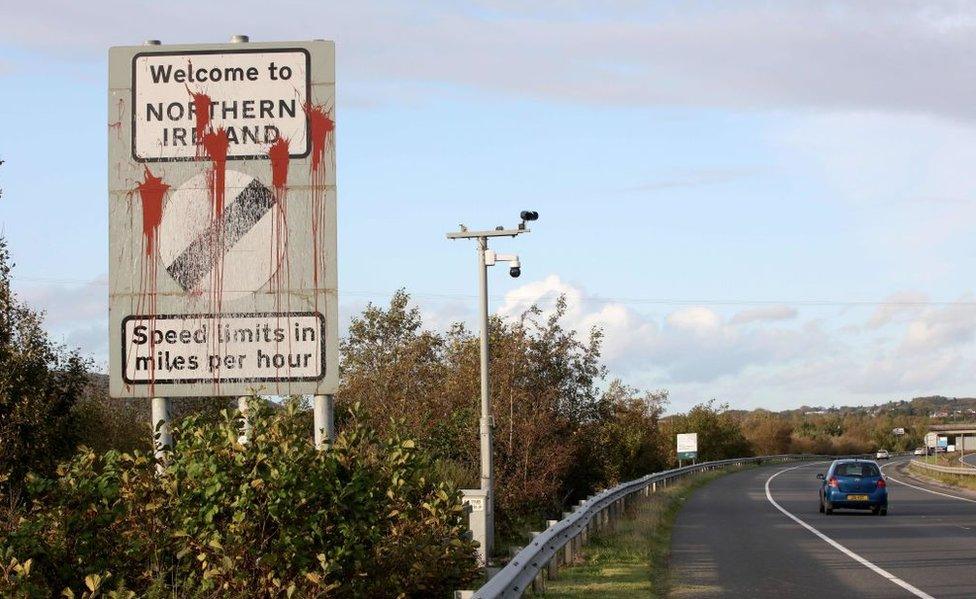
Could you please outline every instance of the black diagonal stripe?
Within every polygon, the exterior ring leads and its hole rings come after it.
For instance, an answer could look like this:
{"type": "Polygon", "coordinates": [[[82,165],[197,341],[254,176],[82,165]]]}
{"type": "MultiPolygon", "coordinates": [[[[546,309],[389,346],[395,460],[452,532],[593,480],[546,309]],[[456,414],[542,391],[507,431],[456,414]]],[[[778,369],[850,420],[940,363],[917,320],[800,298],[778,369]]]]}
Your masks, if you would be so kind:
{"type": "Polygon", "coordinates": [[[166,268],[176,282],[186,291],[195,288],[201,279],[213,269],[215,258],[220,257],[232,248],[276,203],[272,192],[255,178],[235,199],[232,203],[226,206],[221,220],[213,223],[207,230],[202,233],[166,268]]]}

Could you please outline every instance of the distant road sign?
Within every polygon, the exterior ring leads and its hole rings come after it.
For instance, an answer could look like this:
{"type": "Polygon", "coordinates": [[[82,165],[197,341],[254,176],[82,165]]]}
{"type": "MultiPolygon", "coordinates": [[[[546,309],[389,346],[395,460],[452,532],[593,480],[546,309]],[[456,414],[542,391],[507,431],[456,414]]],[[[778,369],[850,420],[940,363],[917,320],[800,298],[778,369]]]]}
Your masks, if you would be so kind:
{"type": "Polygon", "coordinates": [[[110,353],[111,394],[115,397],[186,396],[265,394],[331,394],[337,387],[338,343],[334,113],[334,47],[331,41],[118,47],[109,52],[109,107],[110,353]]]}
{"type": "Polygon", "coordinates": [[[697,455],[697,433],[685,433],[683,434],[678,434],[676,440],[677,448],[676,446],[677,458],[680,460],[689,460],[696,459],[697,455]]]}

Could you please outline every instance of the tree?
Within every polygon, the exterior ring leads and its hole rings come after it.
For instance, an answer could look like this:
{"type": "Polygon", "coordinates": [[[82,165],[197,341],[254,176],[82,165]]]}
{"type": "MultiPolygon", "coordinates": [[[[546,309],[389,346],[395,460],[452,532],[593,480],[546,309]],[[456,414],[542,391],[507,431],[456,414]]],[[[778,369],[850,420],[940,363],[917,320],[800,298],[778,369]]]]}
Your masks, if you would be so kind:
{"type": "Polygon", "coordinates": [[[687,414],[674,416],[667,420],[670,453],[674,457],[674,436],[679,433],[698,433],[698,461],[720,460],[752,455],[752,448],[744,436],[740,425],[736,416],[728,411],[728,404],[715,405],[715,399],[695,406],[687,414]]]}
{"type": "Polygon", "coordinates": [[[11,289],[11,262],[5,238],[0,237],[0,492],[7,492],[14,504],[26,472],[50,473],[59,459],[68,456],[75,446],[76,433],[71,424],[70,411],[87,386],[87,363],[78,353],[51,342],[42,326],[43,314],[32,309],[18,299],[11,289]]]}

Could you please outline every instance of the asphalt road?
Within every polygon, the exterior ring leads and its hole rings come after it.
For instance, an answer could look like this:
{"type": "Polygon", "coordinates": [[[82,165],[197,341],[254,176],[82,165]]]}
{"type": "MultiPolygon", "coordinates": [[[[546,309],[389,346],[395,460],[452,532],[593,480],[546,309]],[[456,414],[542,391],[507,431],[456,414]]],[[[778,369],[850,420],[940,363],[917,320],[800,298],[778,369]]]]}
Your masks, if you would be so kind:
{"type": "Polygon", "coordinates": [[[679,513],[672,536],[674,597],[833,598],[976,597],[976,495],[925,485],[898,472],[901,459],[883,466],[889,482],[889,514],[884,517],[858,511],[839,511],[830,516],[819,514],[817,473],[826,471],[826,464],[779,465],[750,469],[722,477],[695,492],[679,513]],[[773,503],[812,528],[808,529],[776,507],[773,503]]]}

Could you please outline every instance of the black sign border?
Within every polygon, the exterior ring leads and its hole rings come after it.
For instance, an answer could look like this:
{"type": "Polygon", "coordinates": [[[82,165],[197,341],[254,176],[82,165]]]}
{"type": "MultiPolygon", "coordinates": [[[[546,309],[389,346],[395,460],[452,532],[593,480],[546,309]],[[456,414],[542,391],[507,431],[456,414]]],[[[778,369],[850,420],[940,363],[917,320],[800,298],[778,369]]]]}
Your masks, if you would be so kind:
{"type": "Polygon", "coordinates": [[[123,381],[126,385],[184,385],[204,383],[216,385],[242,383],[277,382],[287,383],[296,382],[309,382],[320,381],[325,378],[328,369],[326,349],[326,330],[325,317],[321,312],[313,311],[295,312],[224,313],[218,314],[206,313],[192,314],[148,315],[131,315],[124,318],[121,323],[121,374],[123,381]],[[131,320],[154,320],[208,318],[212,319],[221,318],[280,317],[306,317],[308,316],[318,317],[320,323],[321,375],[313,377],[302,377],[220,378],[178,379],[156,379],[149,381],[140,381],[131,380],[127,377],[126,362],[126,324],[131,320]]]}
{"type": "MultiPolygon", "coordinates": [[[[134,161],[141,163],[178,162],[197,161],[197,157],[169,158],[144,158],[137,156],[135,151],[136,143],[136,63],[139,58],[147,56],[203,55],[212,54],[246,54],[302,52],[305,56],[306,101],[311,102],[311,57],[308,49],[296,47],[290,48],[253,48],[210,50],[163,51],[159,52],[145,51],[136,53],[133,57],[131,63],[131,90],[130,94],[131,118],[130,153],[134,161]]],[[[305,137],[306,143],[304,152],[300,154],[289,154],[290,159],[302,159],[307,157],[311,154],[310,123],[306,113],[306,133],[305,137]]],[[[227,161],[236,160],[270,159],[266,154],[227,157],[227,161]]]]}

